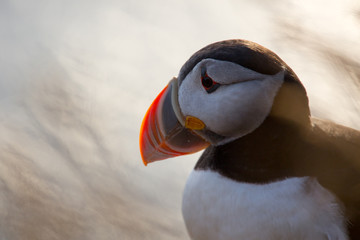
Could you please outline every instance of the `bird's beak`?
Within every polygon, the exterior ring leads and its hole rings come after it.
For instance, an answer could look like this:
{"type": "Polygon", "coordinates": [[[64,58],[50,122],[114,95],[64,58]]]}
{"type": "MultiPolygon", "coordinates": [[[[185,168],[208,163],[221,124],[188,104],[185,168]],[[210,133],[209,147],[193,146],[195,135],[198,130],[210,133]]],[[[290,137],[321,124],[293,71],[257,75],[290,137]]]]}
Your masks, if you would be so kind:
{"type": "Polygon", "coordinates": [[[193,132],[188,125],[189,125],[189,120],[193,126],[199,126],[200,123],[196,120],[183,116],[179,107],[178,100],[178,80],[174,77],[155,99],[146,113],[141,126],[140,135],[140,149],[142,158],[145,165],[151,162],[196,152],[205,148],[210,144],[193,132]]]}

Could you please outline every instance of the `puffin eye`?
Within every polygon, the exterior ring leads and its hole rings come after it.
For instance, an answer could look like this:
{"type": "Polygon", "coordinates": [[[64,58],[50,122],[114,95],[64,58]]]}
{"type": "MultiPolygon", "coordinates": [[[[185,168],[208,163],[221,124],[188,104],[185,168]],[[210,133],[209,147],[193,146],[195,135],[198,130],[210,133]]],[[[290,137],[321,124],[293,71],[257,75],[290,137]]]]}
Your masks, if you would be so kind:
{"type": "Polygon", "coordinates": [[[204,88],[207,92],[207,93],[211,93],[215,91],[220,85],[220,84],[216,82],[210,77],[209,77],[205,71],[202,72],[201,81],[204,88]]]}
{"type": "Polygon", "coordinates": [[[213,86],[214,82],[210,77],[206,76],[202,78],[202,84],[204,87],[205,88],[211,88],[213,86]]]}

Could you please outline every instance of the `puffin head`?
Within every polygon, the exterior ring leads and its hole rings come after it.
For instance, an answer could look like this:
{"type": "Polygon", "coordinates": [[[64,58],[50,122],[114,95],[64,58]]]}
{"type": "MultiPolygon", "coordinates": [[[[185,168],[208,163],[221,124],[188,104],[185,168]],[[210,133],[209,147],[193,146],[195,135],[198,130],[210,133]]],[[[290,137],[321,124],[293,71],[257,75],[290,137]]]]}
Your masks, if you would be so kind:
{"type": "Polygon", "coordinates": [[[269,118],[276,119],[295,125],[302,126],[310,124],[308,101],[305,89],[299,79],[287,64],[271,51],[258,44],[244,40],[228,40],[211,44],[196,52],[181,68],[178,78],[173,78],[161,93],[156,98],[145,115],[140,132],[140,149],[144,164],[163,159],[196,152],[205,148],[210,145],[223,145],[249,134],[256,130],[269,118]]]}

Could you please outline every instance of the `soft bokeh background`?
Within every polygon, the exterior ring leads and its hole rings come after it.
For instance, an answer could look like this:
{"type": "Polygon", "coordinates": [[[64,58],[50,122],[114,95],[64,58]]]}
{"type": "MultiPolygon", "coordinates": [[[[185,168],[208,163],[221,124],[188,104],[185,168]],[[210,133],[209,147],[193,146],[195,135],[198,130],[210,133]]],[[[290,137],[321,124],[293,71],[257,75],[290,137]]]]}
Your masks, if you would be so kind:
{"type": "Polygon", "coordinates": [[[257,42],[275,51],[294,69],[307,88],[313,115],[360,129],[360,6],[358,0],[273,0],[218,0],[212,1],[138,0],[106,0],[102,1],[88,0],[0,0],[0,239],[12,240],[23,239],[188,239],[181,215],[181,197],[186,178],[200,154],[155,163],[145,168],[142,164],[138,149],[138,135],[142,118],[150,103],[171,77],[176,76],[181,66],[193,52],[210,43],[224,39],[243,38],[257,42]]]}

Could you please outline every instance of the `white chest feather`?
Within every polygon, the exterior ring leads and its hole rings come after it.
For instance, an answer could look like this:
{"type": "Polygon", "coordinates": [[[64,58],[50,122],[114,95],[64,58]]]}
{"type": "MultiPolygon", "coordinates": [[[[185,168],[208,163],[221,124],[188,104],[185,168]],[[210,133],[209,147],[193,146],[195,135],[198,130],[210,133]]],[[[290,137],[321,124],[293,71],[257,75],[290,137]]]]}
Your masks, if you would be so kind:
{"type": "Polygon", "coordinates": [[[182,210],[187,229],[191,238],[195,240],[239,240],[243,239],[250,240],[283,240],[287,239],[298,240],[346,240],[345,220],[342,214],[334,196],[328,191],[318,184],[317,180],[310,178],[291,178],[281,181],[260,185],[235,182],[222,176],[215,172],[209,171],[193,171],[189,177],[184,193],[182,210]]]}

